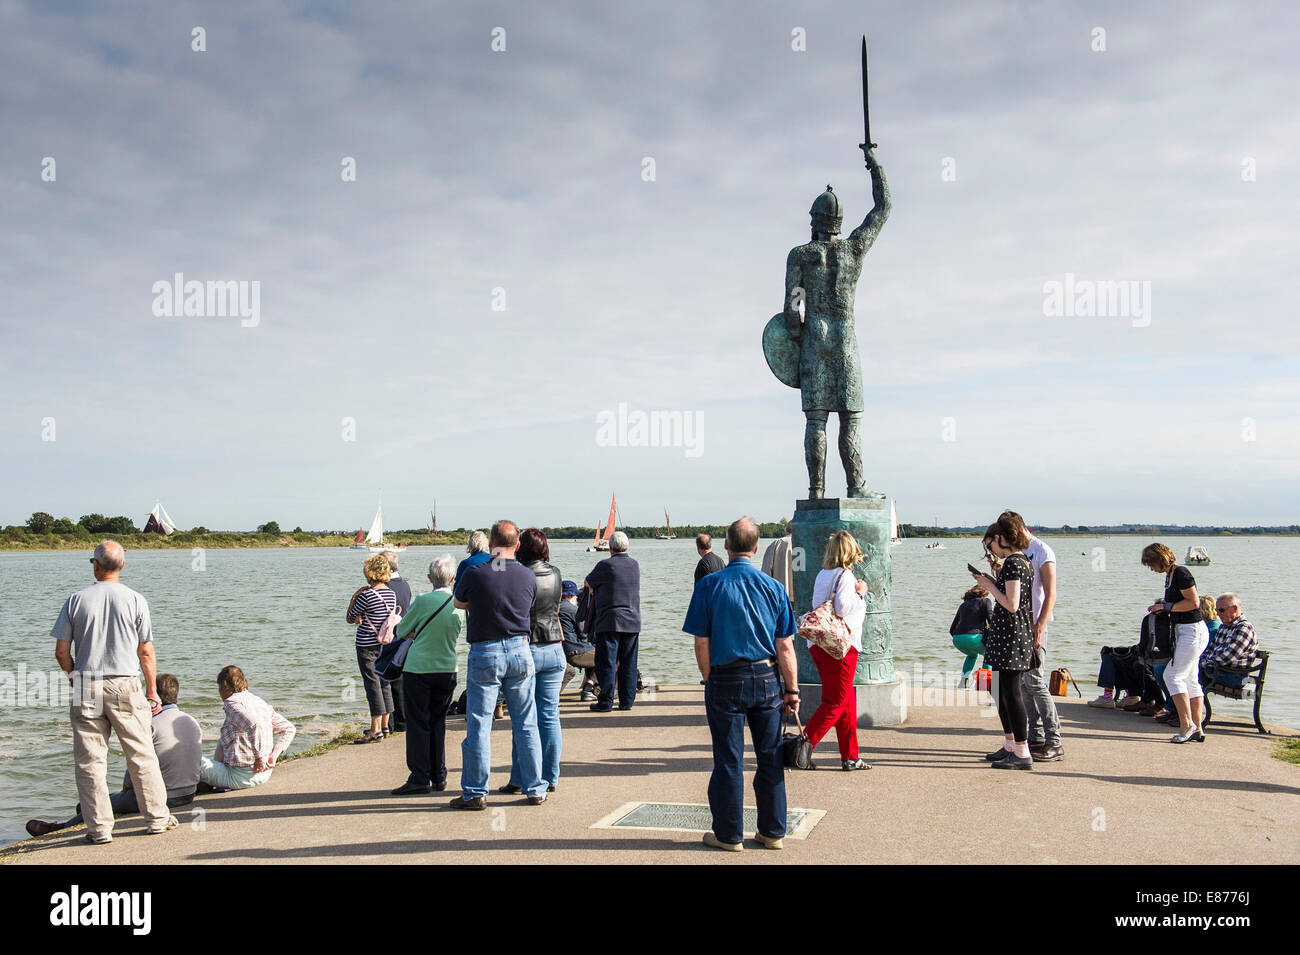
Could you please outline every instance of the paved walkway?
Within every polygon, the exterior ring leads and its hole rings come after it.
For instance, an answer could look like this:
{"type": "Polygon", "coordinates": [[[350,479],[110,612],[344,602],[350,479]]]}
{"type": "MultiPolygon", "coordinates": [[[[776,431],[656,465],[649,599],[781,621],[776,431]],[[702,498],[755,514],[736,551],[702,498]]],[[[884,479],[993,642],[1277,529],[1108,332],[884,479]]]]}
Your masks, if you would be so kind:
{"type": "MultiPolygon", "coordinates": [[[[452,790],[435,798],[389,796],[405,778],[403,736],[368,746],[351,746],[283,765],[260,791],[204,796],[180,813],[182,828],[150,838],[137,817],[119,821],[112,845],[87,846],[79,829],[20,844],[2,858],[8,864],[341,863],[855,863],[1300,863],[1300,767],[1270,757],[1275,742],[1247,728],[1212,727],[1206,744],[1170,745],[1167,728],[1130,714],[1089,708],[1074,700],[1060,704],[1068,757],[1030,772],[992,771],[980,756],[1000,744],[997,719],[983,706],[911,707],[906,726],[860,731],[863,755],[875,766],[870,772],[842,773],[831,737],[819,747],[819,771],[788,773],[789,806],[826,811],[805,840],[787,839],[784,852],[763,851],[750,843],[744,853],[724,853],[701,846],[699,833],[590,827],[624,804],[639,801],[704,803],[711,756],[700,686],[662,689],[628,713],[593,714],[571,697],[562,704],[566,751],[559,790],[541,807],[528,807],[520,798],[492,795],[487,813],[447,809],[452,790]]],[[[493,788],[505,782],[510,746],[507,721],[493,735],[493,788]]],[[[463,718],[448,726],[451,781],[458,781],[463,718]]]]}

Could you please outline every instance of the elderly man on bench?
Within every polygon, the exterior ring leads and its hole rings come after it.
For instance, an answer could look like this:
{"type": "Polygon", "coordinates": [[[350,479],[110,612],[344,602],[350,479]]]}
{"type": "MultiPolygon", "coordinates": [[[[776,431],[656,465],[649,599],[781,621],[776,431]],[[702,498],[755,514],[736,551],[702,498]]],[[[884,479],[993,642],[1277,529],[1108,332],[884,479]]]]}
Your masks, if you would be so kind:
{"type": "Polygon", "coordinates": [[[1221,668],[1244,670],[1250,668],[1255,661],[1258,644],[1254,627],[1242,614],[1239,597],[1233,593],[1225,593],[1216,599],[1216,612],[1220,618],[1221,625],[1212,642],[1201,658],[1202,684],[1207,685],[1214,682],[1224,686],[1242,687],[1246,674],[1226,672],[1221,668]],[[1212,668],[1212,681],[1205,672],[1207,668],[1212,668]]]}

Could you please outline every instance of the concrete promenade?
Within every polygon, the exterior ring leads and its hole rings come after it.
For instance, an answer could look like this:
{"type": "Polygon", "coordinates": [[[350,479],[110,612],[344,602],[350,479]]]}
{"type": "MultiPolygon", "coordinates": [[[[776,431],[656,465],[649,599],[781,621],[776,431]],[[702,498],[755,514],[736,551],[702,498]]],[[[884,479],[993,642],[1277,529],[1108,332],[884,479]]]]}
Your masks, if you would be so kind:
{"type": "MultiPolygon", "coordinates": [[[[1000,744],[997,716],[982,706],[911,706],[906,726],[860,731],[862,754],[875,768],[858,773],[841,772],[832,734],[818,749],[818,771],[786,773],[790,806],[826,812],[804,839],[787,839],[784,852],[765,851],[749,841],[743,853],[726,853],[701,846],[700,833],[591,827],[629,802],[704,803],[712,757],[700,686],[663,688],[628,713],[593,714],[570,693],[562,704],[565,757],[558,791],[541,807],[528,807],[521,798],[491,794],[486,813],[447,809],[458,784],[463,717],[448,720],[449,791],[430,797],[392,797],[388,791],[405,781],[404,735],[286,763],[261,790],[201,797],[178,814],[182,827],[160,836],[145,836],[139,816],[119,820],[111,845],[88,846],[80,828],[16,845],[2,854],[6,864],[347,863],[703,863],[727,865],[801,863],[1083,863],[1300,863],[1300,767],[1270,757],[1276,741],[1247,728],[1212,725],[1205,744],[1170,745],[1170,728],[1127,713],[1089,708],[1076,698],[1059,702],[1067,757],[1029,772],[994,771],[980,756],[1000,744]]],[[[509,721],[498,721],[493,736],[493,789],[506,782],[510,750],[509,721]]]]}

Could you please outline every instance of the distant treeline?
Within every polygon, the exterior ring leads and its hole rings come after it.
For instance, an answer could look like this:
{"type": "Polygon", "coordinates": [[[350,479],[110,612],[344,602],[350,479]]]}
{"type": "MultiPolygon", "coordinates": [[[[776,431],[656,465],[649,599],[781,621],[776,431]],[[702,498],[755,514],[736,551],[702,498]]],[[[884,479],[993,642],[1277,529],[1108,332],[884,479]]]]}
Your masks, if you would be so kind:
{"type": "MultiPolygon", "coordinates": [[[[0,549],[81,549],[109,536],[128,548],[350,546],[356,533],[352,530],[283,530],[275,520],[260,524],[255,531],[212,531],[202,525],[167,536],[144,532],[127,516],[83,515],[77,522],[38,511],[23,525],[9,525],[0,530],[0,549]]],[[[1128,535],[1156,538],[1169,535],[1226,536],[1300,536],[1300,525],[1233,527],[1198,525],[1124,525],[1034,526],[1034,533],[1044,536],[1071,535],[1105,536],[1128,535]]],[[[433,533],[426,528],[388,531],[386,541],[414,546],[464,546],[471,529],[461,528],[433,533]]],[[[960,527],[933,527],[903,523],[898,526],[900,538],[981,537],[987,525],[960,527]]],[[[595,527],[570,525],[542,528],[550,539],[593,540],[595,527]]],[[[704,532],[721,541],[728,525],[712,525],[684,525],[672,528],[674,539],[691,539],[704,532]]],[[[617,527],[632,539],[652,539],[664,529],[650,526],[617,527]]],[[[762,538],[782,537],[785,520],[759,523],[762,538]]]]}

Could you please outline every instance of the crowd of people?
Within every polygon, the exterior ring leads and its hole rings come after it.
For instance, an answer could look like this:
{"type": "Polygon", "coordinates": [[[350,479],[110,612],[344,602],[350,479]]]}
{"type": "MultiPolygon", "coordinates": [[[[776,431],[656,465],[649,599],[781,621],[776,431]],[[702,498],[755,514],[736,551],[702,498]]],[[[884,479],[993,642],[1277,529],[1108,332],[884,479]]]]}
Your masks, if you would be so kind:
{"type": "Polygon", "coordinates": [[[1142,551],[1142,564],[1165,578],[1163,596],[1149,606],[1140,626],[1137,644],[1125,647],[1102,647],[1097,683],[1103,692],[1088,704],[1095,707],[1121,709],[1179,727],[1171,743],[1204,742],[1204,687],[1216,685],[1231,688],[1242,687],[1248,669],[1254,664],[1258,647],[1256,630],[1243,614],[1239,595],[1227,592],[1215,598],[1199,594],[1190,568],[1178,564],[1174,554],[1165,544],[1152,543],[1142,551]]]}
{"type": "Polygon", "coordinates": [[[249,689],[248,681],[238,666],[224,666],[215,679],[225,716],[213,756],[204,757],[199,723],[178,708],[180,681],[174,674],[158,673],[147,599],[119,581],[126,555],[119,544],[110,540],[97,545],[91,560],[94,583],[67,598],[51,631],[57,661],[75,689],[70,711],[78,804],[75,816],[63,822],[30,819],[26,830],[35,837],[85,821],[85,840],[96,845],[111,843],[115,816],[139,813],[146,819],[148,834],[161,834],[179,825],[171,810],[189,804],[198,792],[249,788],[268,782],[277,761],[294,739],[295,727],[249,689]],[[115,733],[128,763],[121,791],[110,795],[107,780],[108,742],[115,733]]]}
{"type": "MultiPolygon", "coordinates": [[[[634,708],[639,682],[640,568],[622,531],[610,536],[610,557],[597,563],[579,586],[552,563],[546,533],[503,520],[470,535],[463,561],[444,554],[427,567],[432,591],[413,597],[392,550],[371,556],[362,564],[365,583],[346,605],[371,722],[356,742],[369,745],[404,731],[407,778],[392,795],[430,794],[447,789],[446,719],[456,703],[458,642],[468,644],[460,793],[448,803],[454,809],[484,810],[488,796],[492,723],[504,706],[512,725],[510,780],[496,790],[541,806],[558,787],[562,764],[561,692],[581,672],[580,698],[596,714],[634,708]]],[[[213,756],[203,756],[199,723],[178,708],[180,680],[157,670],[147,600],[118,581],[126,559],[119,544],[105,540],[92,558],[95,583],[68,598],[51,632],[61,668],[85,687],[71,711],[79,804],[75,816],[62,822],[30,821],[27,830],[37,836],[85,821],[90,843],[110,842],[114,816],[139,812],[155,834],[177,826],[172,812],[205,790],[246,789],[264,784],[295,736],[295,727],[253,692],[239,667],[225,666],[216,677],[225,717],[213,756]],[[109,733],[118,736],[129,766],[121,793],[109,795],[105,775],[109,733]]],[[[696,538],[698,561],[683,630],[693,637],[715,762],[707,790],[714,824],[704,843],[731,852],[742,848],[744,728],[748,725],[756,758],[757,843],[780,849],[786,830],[782,721],[798,712],[801,700],[793,640],[810,634],[794,616],[791,535],[771,542],[759,568],[757,524],[743,517],[727,528],[724,562],[705,533],[696,538]]],[[[969,680],[981,655],[991,670],[1003,736],[1000,748],[986,756],[993,768],[1014,770],[1064,758],[1059,717],[1047,685],[1045,640],[1057,598],[1055,556],[1014,511],[1005,511],[985,530],[983,545],[992,573],[976,571],[949,631],[964,656],[963,682],[969,680]]],[[[1235,594],[1203,599],[1191,574],[1163,544],[1152,544],[1142,552],[1142,564],[1164,575],[1164,594],[1148,608],[1137,647],[1102,648],[1101,695],[1092,706],[1122,707],[1179,724],[1173,743],[1204,739],[1201,682],[1231,680],[1253,660],[1257,640],[1235,594]]],[[[841,657],[808,638],[805,645],[820,677],[820,699],[804,731],[812,750],[834,729],[843,771],[871,769],[859,754],[854,678],[862,648],[867,586],[852,571],[864,558],[852,533],[831,534],[812,588],[812,607],[827,607],[848,633],[841,657]]]]}

